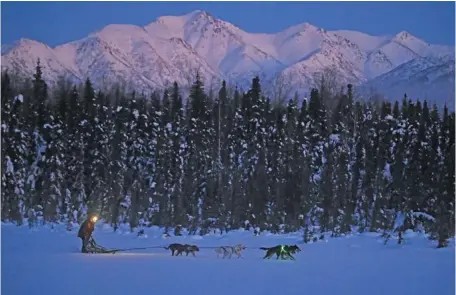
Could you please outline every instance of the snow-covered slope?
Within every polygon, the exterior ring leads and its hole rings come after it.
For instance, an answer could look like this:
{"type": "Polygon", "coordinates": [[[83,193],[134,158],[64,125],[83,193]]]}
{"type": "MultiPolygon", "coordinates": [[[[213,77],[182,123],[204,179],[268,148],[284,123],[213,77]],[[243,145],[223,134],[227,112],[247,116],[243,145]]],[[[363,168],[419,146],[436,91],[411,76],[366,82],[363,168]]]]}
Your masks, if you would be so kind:
{"type": "Polygon", "coordinates": [[[80,81],[79,73],[67,65],[64,60],[59,59],[54,50],[45,44],[32,40],[23,38],[11,45],[2,46],[2,70],[7,69],[14,73],[32,78],[35,71],[38,59],[40,59],[40,65],[47,70],[43,72],[44,78],[51,84],[56,83],[60,77],[66,78],[75,81],[80,81]]]}
{"type": "Polygon", "coordinates": [[[109,25],[83,39],[51,48],[42,43],[23,39],[13,44],[2,46],[2,69],[9,68],[29,76],[33,73],[37,59],[41,58],[46,80],[55,81],[60,74],[81,81],[88,77],[99,85],[107,85],[117,82],[123,82],[145,91],[168,86],[175,81],[184,86],[190,84],[197,70],[208,84],[218,83],[222,79],[241,86],[247,86],[254,75],[260,75],[264,86],[280,78],[293,91],[306,92],[315,82],[315,75],[329,68],[336,73],[341,84],[350,83],[359,85],[391,72],[391,77],[400,76],[405,82],[411,73],[402,65],[414,60],[423,70],[432,65],[431,71],[438,71],[429,77],[428,86],[440,83],[438,70],[445,71],[445,66],[437,69],[431,59],[439,57],[451,57],[446,59],[447,67],[454,66],[454,47],[429,44],[407,32],[401,32],[394,36],[373,36],[359,32],[343,30],[327,31],[307,23],[298,24],[275,34],[248,33],[228,22],[216,18],[206,12],[197,10],[181,16],[163,16],[143,27],[132,25],[109,25]]]}
{"type": "Polygon", "coordinates": [[[180,38],[165,39],[161,38],[152,38],[144,28],[131,25],[110,25],[84,39],[60,46],[55,48],[56,55],[77,67],[84,78],[89,77],[95,81],[112,82],[125,82],[129,85],[143,89],[152,88],[159,88],[169,86],[175,79],[181,83],[192,81],[195,72],[199,71],[202,76],[209,80],[219,76],[193,49],[180,38]]]}
{"type": "Polygon", "coordinates": [[[454,58],[442,57],[419,57],[411,60],[400,65],[391,71],[386,73],[367,82],[361,86],[361,90],[382,93],[392,100],[401,99],[406,92],[409,97],[418,98],[422,100],[426,99],[428,102],[435,103],[441,106],[446,103],[452,109],[454,109],[455,87],[455,62],[454,58]]]}

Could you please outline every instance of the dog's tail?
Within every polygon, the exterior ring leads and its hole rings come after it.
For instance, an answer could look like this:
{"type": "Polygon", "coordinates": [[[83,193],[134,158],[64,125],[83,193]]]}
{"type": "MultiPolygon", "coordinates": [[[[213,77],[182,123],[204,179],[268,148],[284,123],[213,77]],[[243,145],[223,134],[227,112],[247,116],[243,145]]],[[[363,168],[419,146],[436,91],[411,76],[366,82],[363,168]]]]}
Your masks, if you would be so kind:
{"type": "Polygon", "coordinates": [[[164,249],[169,250],[170,247],[168,246],[167,248],[165,245],[164,249]]]}
{"type": "Polygon", "coordinates": [[[258,248],[261,250],[268,250],[271,248],[263,247],[258,248]]]}

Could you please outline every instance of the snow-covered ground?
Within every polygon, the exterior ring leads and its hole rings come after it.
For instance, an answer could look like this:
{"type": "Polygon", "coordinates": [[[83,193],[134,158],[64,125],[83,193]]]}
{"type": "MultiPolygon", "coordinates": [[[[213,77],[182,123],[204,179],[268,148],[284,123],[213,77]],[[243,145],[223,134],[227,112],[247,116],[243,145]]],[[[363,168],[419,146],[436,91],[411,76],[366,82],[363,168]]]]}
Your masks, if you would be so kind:
{"type": "Polygon", "coordinates": [[[109,227],[98,225],[94,235],[99,244],[109,248],[164,246],[173,242],[185,242],[202,247],[196,257],[171,257],[169,251],[159,248],[112,254],[80,254],[80,240],[76,237],[77,227],[70,233],[63,227],[30,229],[9,224],[2,224],[1,245],[2,249],[1,280],[1,294],[8,295],[74,295],[130,294],[185,295],[244,295],[268,294],[301,295],[368,295],[380,294],[415,295],[455,295],[454,248],[454,239],[448,248],[436,249],[434,243],[419,235],[408,233],[404,245],[397,245],[394,239],[385,247],[378,234],[357,234],[304,245],[300,234],[254,236],[251,232],[237,231],[224,235],[190,236],[163,238],[162,231],[155,228],[145,229],[147,236],[140,238],[124,229],[114,233],[109,227]],[[262,260],[264,253],[257,247],[297,243],[303,251],[296,255],[296,261],[262,260]],[[248,247],[242,259],[220,259],[211,247],[243,243],[248,247]]]}

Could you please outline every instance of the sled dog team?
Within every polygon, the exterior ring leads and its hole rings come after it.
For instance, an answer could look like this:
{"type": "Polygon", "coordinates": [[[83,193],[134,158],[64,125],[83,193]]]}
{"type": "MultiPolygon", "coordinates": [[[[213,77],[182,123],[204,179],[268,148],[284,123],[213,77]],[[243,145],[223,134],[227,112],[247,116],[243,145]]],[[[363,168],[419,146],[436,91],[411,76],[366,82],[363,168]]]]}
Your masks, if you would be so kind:
{"type": "MultiPolygon", "coordinates": [[[[99,217],[91,214],[82,224],[78,232],[78,236],[82,242],[81,253],[114,253],[119,250],[109,250],[98,245],[93,238],[92,234],[95,228],[95,224],[99,217]]],[[[266,251],[266,255],[262,259],[269,259],[276,253],[276,259],[290,259],[295,260],[292,254],[302,251],[297,245],[278,245],[274,247],[261,247],[258,249],[266,251]]],[[[241,252],[246,249],[246,246],[242,244],[238,244],[234,246],[223,246],[215,248],[216,256],[230,259],[234,253],[238,258],[242,257],[241,252]]],[[[184,251],[187,257],[190,253],[195,256],[195,252],[199,252],[199,247],[195,245],[173,243],[167,247],[163,247],[167,250],[171,250],[172,256],[177,256],[182,255],[184,251]]]]}
{"type": "MultiPolygon", "coordinates": [[[[260,247],[259,250],[265,250],[266,254],[262,259],[269,259],[275,254],[277,259],[290,259],[295,260],[292,254],[302,251],[297,245],[278,245],[274,247],[260,247]]],[[[215,251],[218,257],[226,258],[230,259],[234,253],[238,259],[242,257],[241,252],[246,249],[246,246],[242,244],[238,244],[234,246],[223,246],[215,248],[215,251]]],[[[167,247],[163,247],[167,250],[171,250],[171,256],[177,256],[182,255],[184,251],[187,257],[190,253],[196,257],[195,252],[199,252],[199,247],[195,245],[181,244],[177,243],[173,243],[167,247]]]]}

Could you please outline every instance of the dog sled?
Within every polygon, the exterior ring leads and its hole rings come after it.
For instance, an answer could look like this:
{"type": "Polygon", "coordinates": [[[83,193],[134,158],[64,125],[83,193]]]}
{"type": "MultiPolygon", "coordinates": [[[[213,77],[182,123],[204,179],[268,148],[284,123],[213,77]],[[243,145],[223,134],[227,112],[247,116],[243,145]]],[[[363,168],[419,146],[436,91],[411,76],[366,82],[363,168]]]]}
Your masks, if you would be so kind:
{"type": "Polygon", "coordinates": [[[94,254],[114,254],[118,252],[122,252],[134,250],[141,250],[153,248],[158,248],[156,247],[146,247],[130,248],[110,249],[101,246],[97,244],[93,238],[89,241],[89,242],[86,249],[87,249],[87,253],[94,254]]]}
{"type": "Polygon", "coordinates": [[[120,249],[108,249],[97,244],[93,238],[91,238],[88,243],[86,248],[86,252],[92,254],[99,254],[103,253],[105,254],[109,253],[113,254],[120,251],[120,249]]]}

